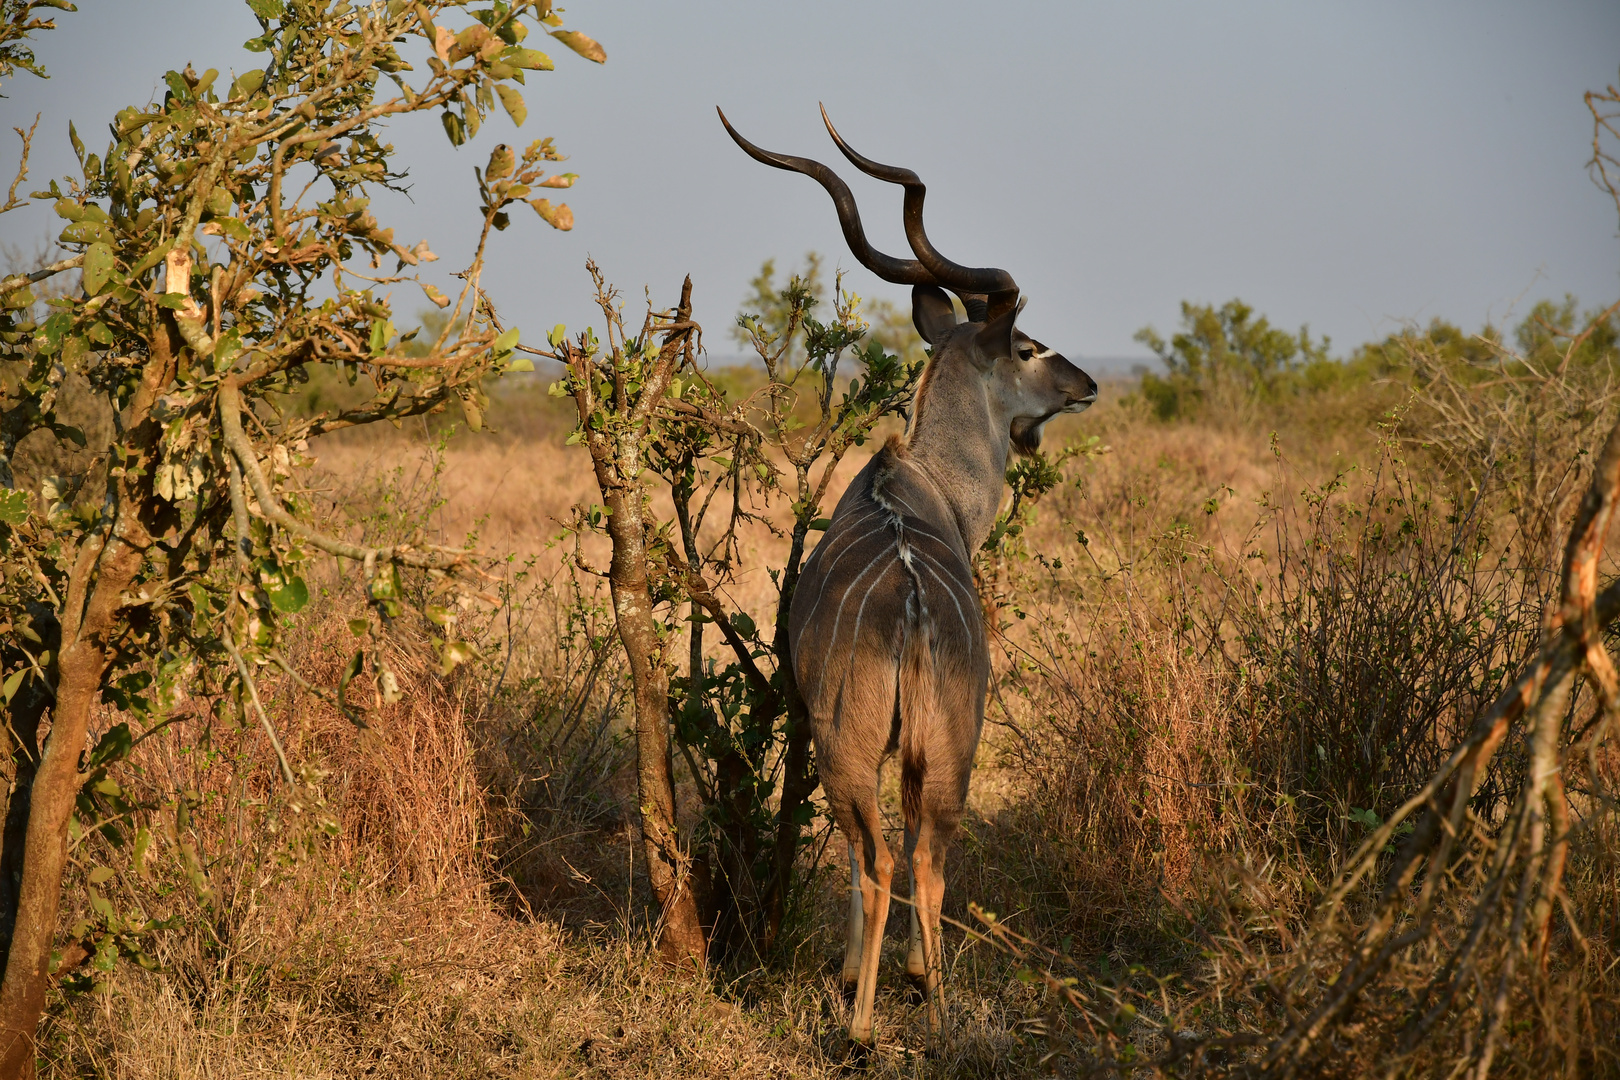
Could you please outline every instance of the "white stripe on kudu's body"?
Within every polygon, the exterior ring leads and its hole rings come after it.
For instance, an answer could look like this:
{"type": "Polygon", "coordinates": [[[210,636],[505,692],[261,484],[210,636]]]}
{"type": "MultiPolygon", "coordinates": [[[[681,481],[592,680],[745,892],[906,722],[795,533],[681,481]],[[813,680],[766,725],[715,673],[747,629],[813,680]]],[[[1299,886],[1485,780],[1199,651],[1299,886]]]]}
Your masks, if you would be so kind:
{"type": "Polygon", "coordinates": [[[853,151],[826,125],[843,154],[863,172],[905,187],[905,227],[915,259],[896,259],[869,247],[849,188],[818,161],[764,152],[725,123],[727,130],[747,154],[766,164],[812,176],[831,194],[852,254],[886,281],[913,285],[913,323],[932,348],[904,437],[895,436],[866,464],[840,500],[817,549],[806,561],[790,610],[789,640],[798,684],[811,720],[819,776],[833,815],[850,846],[852,897],[844,977],[856,984],[849,1036],[856,1044],[872,1044],[877,967],[895,863],[883,835],[877,799],[879,768],[899,751],[906,854],[912,874],[912,946],[906,968],[924,982],[931,1040],[942,1035],[940,922],[945,854],[963,812],[991,667],[970,559],[994,526],[1010,452],[1035,453],[1045,423],[1058,413],[1081,411],[1096,399],[1096,385],[1087,374],[1014,327],[1021,304],[1014,279],[1002,269],[962,267],[937,253],[922,227],[923,184],[910,170],[878,164],[853,151]],[[958,324],[946,289],[962,299],[969,320],[958,324]]]}

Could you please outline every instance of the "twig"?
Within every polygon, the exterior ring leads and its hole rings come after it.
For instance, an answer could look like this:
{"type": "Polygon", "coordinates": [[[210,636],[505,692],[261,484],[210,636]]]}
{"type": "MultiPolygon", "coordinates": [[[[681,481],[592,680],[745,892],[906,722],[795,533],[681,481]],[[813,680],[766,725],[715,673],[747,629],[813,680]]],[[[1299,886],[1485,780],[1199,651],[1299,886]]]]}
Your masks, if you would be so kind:
{"type": "Polygon", "coordinates": [[[244,659],[237,650],[229,630],[222,627],[220,639],[231,656],[249,693],[251,701],[269,739],[289,790],[296,789],[296,781],[280,740],[261,702],[255,681],[244,659]]]}
{"type": "Polygon", "coordinates": [[[330,537],[290,516],[283,510],[259,467],[257,458],[241,427],[240,418],[241,402],[234,375],[221,379],[219,391],[219,410],[225,443],[245,474],[259,504],[259,515],[328,553],[362,562],[391,562],[416,568],[435,569],[463,568],[476,556],[475,552],[431,546],[422,552],[405,545],[372,548],[350,543],[330,537]]]}
{"type": "Polygon", "coordinates": [[[20,126],[13,129],[22,140],[22,150],[17,173],[10,186],[5,203],[0,206],[0,215],[24,204],[24,200],[16,198],[16,190],[28,173],[28,166],[31,150],[31,143],[42,114],[36,113],[35,120],[26,132],[20,126]]]}

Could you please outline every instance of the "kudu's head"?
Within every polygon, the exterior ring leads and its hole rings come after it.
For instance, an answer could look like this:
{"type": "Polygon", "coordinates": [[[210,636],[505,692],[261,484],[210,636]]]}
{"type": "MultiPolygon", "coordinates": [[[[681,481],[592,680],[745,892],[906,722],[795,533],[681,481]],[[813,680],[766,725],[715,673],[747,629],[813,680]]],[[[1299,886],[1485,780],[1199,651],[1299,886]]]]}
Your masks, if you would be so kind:
{"type": "Polygon", "coordinates": [[[866,239],[852,192],[830,168],[810,159],[767,152],[743,138],[719,112],[728,133],[746,153],[762,163],[813,177],[831,194],[849,249],[862,264],[886,281],[912,285],[914,325],[932,349],[931,367],[971,368],[981,381],[990,407],[1007,421],[1011,446],[1024,455],[1037,451],[1045,423],[1058,413],[1082,411],[1097,399],[1096,381],[1061,355],[1018,330],[1015,323],[1022,306],[1018,287],[1010,274],[1001,269],[968,267],[948,260],[933,247],[923,227],[924,184],[912,170],[877,163],[853,150],[838,134],[822,108],[822,116],[832,138],[846,158],[867,175],[904,187],[903,218],[906,236],[916,258],[900,260],[873,249],[866,239]],[[959,323],[947,289],[961,300],[968,319],[959,323]]]}

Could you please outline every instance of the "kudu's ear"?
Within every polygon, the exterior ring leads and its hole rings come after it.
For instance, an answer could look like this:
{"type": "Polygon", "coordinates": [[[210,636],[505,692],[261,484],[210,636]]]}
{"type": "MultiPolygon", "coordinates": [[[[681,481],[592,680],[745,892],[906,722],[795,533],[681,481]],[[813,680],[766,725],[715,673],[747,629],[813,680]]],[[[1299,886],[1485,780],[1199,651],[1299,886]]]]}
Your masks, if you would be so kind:
{"type": "Polygon", "coordinates": [[[1013,335],[1017,317],[1021,311],[1024,303],[1022,298],[1018,304],[987,322],[976,336],[976,343],[989,359],[996,359],[1013,356],[1013,335]]]}
{"type": "Polygon", "coordinates": [[[956,325],[956,317],[949,295],[942,289],[933,285],[918,284],[913,286],[912,292],[914,325],[922,338],[931,345],[941,343],[956,325]]]}

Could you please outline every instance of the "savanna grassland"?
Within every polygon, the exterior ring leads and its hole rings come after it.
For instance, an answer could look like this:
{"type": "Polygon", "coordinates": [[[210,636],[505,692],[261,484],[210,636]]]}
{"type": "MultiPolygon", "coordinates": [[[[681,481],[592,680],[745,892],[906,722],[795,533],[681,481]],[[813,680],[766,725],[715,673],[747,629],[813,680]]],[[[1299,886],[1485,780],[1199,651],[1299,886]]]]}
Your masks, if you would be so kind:
{"type": "MultiPolygon", "coordinates": [[[[1011,463],[1000,517],[973,567],[993,658],[987,715],[964,822],[945,871],[945,1038],[926,1052],[924,1015],[900,967],[907,911],[892,907],[872,1054],[852,1056],[840,977],[849,870],[818,793],[808,714],[793,682],[786,602],[846,483],[916,409],[928,358],[907,314],[820,279],[818,259],[783,283],[766,262],[740,312],[692,307],[692,279],[644,315],[588,260],[598,322],[526,335],[495,308],[490,247],[574,227],[564,150],[535,125],[520,146],[481,142],[463,210],[432,245],[469,257],[454,271],[374,194],[410,174],[387,124],[416,114],[462,148],[499,112],[521,127],[543,73],[608,62],[605,48],[545,0],[246,0],[259,33],[209,67],[168,70],[145,101],[107,103],[104,155],[67,126],[79,172],[26,192],[31,127],[0,215],[36,202],[56,236],[0,277],[0,956],[0,1078],[832,1076],[907,1076],[1580,1077],[1620,1075],[1620,756],[1613,520],[1620,511],[1620,310],[1544,300],[1505,327],[1416,326],[1340,354],[1240,303],[1183,305],[1175,332],[1138,335],[1157,362],[1048,428],[1043,452],[1011,463]],[[721,364],[700,347],[728,330],[757,363],[721,364]]],[[[67,0],[3,0],[0,75],[44,74],[31,48],[67,0]]],[[[1590,93],[1593,177],[1620,209],[1620,89],[1590,93]]],[[[895,840],[901,821],[892,774],[879,795],[895,840]]]]}
{"type": "MultiPolygon", "coordinates": [[[[1430,775],[1538,646],[1568,520],[1613,414],[1614,322],[1576,344],[1576,309],[1544,304],[1511,341],[1434,324],[1330,361],[1284,341],[1245,309],[1189,309],[1159,372],[1106,385],[1096,408],[1047,432],[1048,488],[1020,506],[978,571],[995,647],[995,684],[964,826],[947,871],[946,987],[954,1032],[943,1056],[925,1059],[922,1014],[901,975],[905,912],[892,913],[871,1076],[1133,1075],[1183,1037],[1234,1036],[1172,1074],[1242,1070],[1246,1037],[1274,1030],[1329,982],[1347,932],[1317,911],[1355,848],[1430,775]]],[[[184,789],[186,810],[126,873],[70,883],[66,926],[97,904],[168,915],[176,929],[146,935],[151,969],[65,956],[42,1042],[52,1076],[816,1076],[842,1073],[846,1007],[838,982],[848,878],[841,840],[815,818],[783,931],[768,954],[733,956],[701,978],[669,970],[652,949],[657,911],[641,862],[625,674],[600,578],[608,544],[574,514],[597,497],[584,448],[567,444],[577,418],[539,376],[494,387],[484,434],[421,423],[317,441],[300,483],[330,527],[377,544],[407,536],[509,553],[497,605],[466,609],[462,631],[480,655],[441,679],[426,621],[398,619],[388,644],[402,694],[359,729],[297,680],[263,676],[265,703],[314,796],[295,806],[275,789],[275,760],[260,730],[202,702],[120,772],[123,786],[184,789]]],[[[1573,843],[1549,964],[1521,966],[1495,1075],[1612,1075],[1620,905],[1613,824],[1596,789],[1571,789],[1569,801],[1586,826],[1573,843]]],[[[1306,1074],[1360,1076],[1376,1071],[1428,973],[1419,954],[1407,958],[1306,1074]]],[[[352,646],[353,565],[328,565],[291,660],[310,685],[337,684],[352,646]]],[[[729,602],[766,619],[791,517],[779,497],[742,525],[729,602]]],[[[1467,1003],[1405,1058],[1409,1075],[1442,1075],[1474,1030],[1467,1003]]],[[[1503,818],[1526,759],[1503,752],[1475,797],[1469,825],[1484,835],[1503,818]]],[[[677,792],[688,828],[703,815],[690,772],[676,759],[677,792]]],[[[1345,899],[1349,925],[1378,895],[1369,883],[1345,899]]],[[[866,459],[862,449],[842,463],[829,502],[866,459]]],[[[1600,749],[1592,778],[1616,780],[1613,749],[1600,749]]],[[[886,775],[885,810],[900,829],[894,778],[886,775]]],[[[1594,710],[1590,694],[1575,695],[1571,723],[1594,710]]]]}

